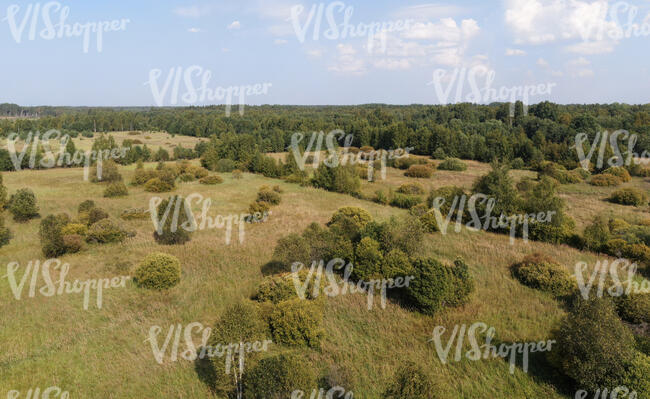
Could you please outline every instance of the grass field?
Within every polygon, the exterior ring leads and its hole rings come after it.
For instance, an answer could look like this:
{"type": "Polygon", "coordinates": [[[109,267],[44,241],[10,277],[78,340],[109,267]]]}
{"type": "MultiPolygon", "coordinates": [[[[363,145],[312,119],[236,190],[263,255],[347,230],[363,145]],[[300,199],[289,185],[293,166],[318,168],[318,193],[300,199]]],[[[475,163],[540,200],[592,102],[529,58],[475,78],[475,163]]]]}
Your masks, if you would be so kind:
{"type": "MultiPolygon", "coordinates": [[[[211,327],[227,305],[249,297],[263,277],[262,266],[270,260],[277,239],[292,232],[300,232],[311,222],[325,223],[339,207],[351,205],[363,207],[380,220],[405,211],[342,195],[249,174],[235,181],[230,174],[222,174],[225,183],[214,186],[180,182],[175,193],[186,195],[196,192],[212,199],[211,216],[245,213],[261,185],[280,185],[284,191],[281,205],[274,207],[267,223],[246,225],[243,244],[235,231],[230,245],[226,245],[224,229],[195,231],[190,242],[182,246],[160,246],[153,240],[151,219],[122,222],[138,234],[121,244],[89,246],[77,254],[64,255],[61,260],[72,265],[68,280],[130,275],[138,262],[153,250],[172,254],[181,260],[183,272],[181,283],[164,294],[140,289],[129,281],[126,288],[106,289],[102,309],[92,306],[83,311],[81,295],[27,298],[27,287],[19,301],[14,298],[6,276],[0,280],[0,396],[13,389],[25,392],[32,387],[58,386],[68,390],[73,398],[205,398],[214,397],[192,361],[181,360],[158,365],[146,340],[150,326],[159,325],[166,332],[170,325],[198,322],[211,327]]],[[[596,262],[597,255],[568,247],[518,240],[511,246],[508,236],[464,230],[460,233],[427,235],[421,254],[449,262],[461,255],[469,265],[477,287],[464,308],[444,310],[433,317],[424,316],[391,303],[384,310],[376,306],[369,312],[364,295],[349,295],[326,299],[325,334],[321,350],[313,352],[313,364],[322,369],[337,363],[352,369],[355,379],[355,398],[379,398],[398,365],[409,359],[431,370],[443,398],[568,398],[574,395],[556,384],[559,380],[541,357],[533,357],[528,374],[519,367],[510,375],[506,360],[486,360],[441,364],[430,338],[433,327],[482,322],[495,328],[499,342],[527,342],[544,340],[565,312],[552,297],[525,287],[511,278],[508,266],[534,251],[546,253],[572,271],[576,261],[596,262]]],[[[115,199],[102,198],[104,186],[83,181],[82,169],[56,169],[2,174],[10,193],[27,186],[35,192],[42,217],[63,211],[74,217],[79,203],[90,198],[116,219],[124,208],[147,207],[152,194],[131,186],[127,197],[115,199]]],[[[560,194],[567,202],[569,214],[577,221],[579,232],[597,213],[608,210],[615,214],[648,215],[648,210],[619,206],[602,201],[614,189],[593,187],[583,183],[560,188],[560,194]]],[[[7,218],[7,225],[15,235],[9,245],[0,248],[1,265],[16,261],[20,263],[19,277],[29,261],[43,258],[38,237],[39,218],[20,225],[7,218]]],[[[470,188],[474,180],[489,170],[489,165],[471,162],[466,172],[437,171],[433,178],[422,182],[427,188],[454,185],[470,188]]],[[[363,183],[363,193],[369,195],[379,188],[396,187],[409,180],[400,170],[389,169],[386,181],[363,183]]],[[[151,136],[151,145],[190,144],[191,138],[151,136]]],[[[119,168],[127,183],[132,178],[134,166],[119,168]]],[[[650,183],[635,178],[630,184],[649,189],[650,183]]],[[[532,174],[524,171],[514,171],[515,179],[532,174]]]]}

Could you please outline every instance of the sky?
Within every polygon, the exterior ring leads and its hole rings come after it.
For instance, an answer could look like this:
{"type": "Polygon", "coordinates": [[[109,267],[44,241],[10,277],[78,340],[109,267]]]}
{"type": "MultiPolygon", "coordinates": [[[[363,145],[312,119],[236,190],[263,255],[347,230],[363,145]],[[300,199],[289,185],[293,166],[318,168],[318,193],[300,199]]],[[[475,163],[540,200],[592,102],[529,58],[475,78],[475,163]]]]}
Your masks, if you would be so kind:
{"type": "Polygon", "coordinates": [[[547,100],[559,103],[621,103],[642,104],[650,102],[650,0],[619,2],[600,0],[533,0],[459,1],[443,3],[420,1],[355,0],[324,2],[252,0],[78,0],[40,3],[5,0],[0,4],[0,44],[3,72],[0,76],[0,101],[29,106],[181,106],[231,103],[308,105],[385,103],[390,104],[435,104],[521,100],[529,104],[547,100]]]}

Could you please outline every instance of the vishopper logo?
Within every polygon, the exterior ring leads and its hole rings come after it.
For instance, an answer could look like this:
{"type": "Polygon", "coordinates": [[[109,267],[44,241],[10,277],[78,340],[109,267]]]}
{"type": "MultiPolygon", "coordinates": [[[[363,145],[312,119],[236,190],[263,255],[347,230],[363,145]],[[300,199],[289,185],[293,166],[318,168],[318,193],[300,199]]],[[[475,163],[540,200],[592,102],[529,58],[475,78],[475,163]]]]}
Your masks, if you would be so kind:
{"type": "Polygon", "coordinates": [[[169,229],[172,233],[177,231],[180,228],[188,232],[193,232],[198,230],[213,229],[221,229],[225,227],[225,244],[230,245],[232,236],[233,225],[238,225],[239,242],[243,244],[245,236],[245,227],[246,223],[265,222],[272,211],[262,213],[258,212],[251,214],[246,213],[244,214],[219,215],[212,217],[208,215],[213,201],[209,198],[204,198],[202,194],[197,193],[193,193],[185,198],[174,196],[170,197],[162,214],[159,214],[158,210],[159,206],[164,200],[160,197],[151,197],[149,204],[149,212],[155,229],[158,235],[162,235],[165,227],[169,222],[169,229]],[[201,212],[198,218],[199,222],[192,211],[191,203],[195,201],[201,206],[201,212]],[[180,220],[184,220],[181,224],[180,220]]]}
{"type": "Polygon", "coordinates": [[[317,261],[313,261],[311,266],[303,281],[300,273],[304,267],[304,263],[298,262],[292,263],[292,278],[298,295],[300,299],[305,299],[310,284],[314,284],[311,297],[315,298],[319,296],[321,292],[323,276],[330,282],[323,290],[324,294],[330,297],[349,294],[360,293],[367,293],[367,309],[371,310],[374,304],[375,290],[379,290],[380,296],[380,308],[386,309],[387,289],[400,288],[408,287],[410,282],[415,276],[396,277],[395,279],[370,280],[366,281],[360,280],[355,284],[349,281],[353,268],[351,263],[346,264],[345,260],[336,258],[329,261],[326,267],[323,260],[317,261]],[[339,270],[343,269],[343,278],[340,284],[334,273],[335,269],[339,270]],[[323,269],[325,266],[325,275],[323,275],[323,269]]]}
{"type": "Polygon", "coordinates": [[[374,49],[375,38],[378,34],[381,42],[381,54],[386,52],[387,33],[392,32],[408,31],[414,22],[410,19],[380,22],[359,23],[355,26],[350,23],[354,12],[354,6],[346,6],[345,2],[335,1],[326,5],[326,3],[312,4],[308,15],[301,17],[306,8],[300,4],[294,5],[291,9],[290,19],[299,42],[304,44],[310,25],[312,29],[312,38],[315,42],[320,39],[321,34],[328,40],[343,40],[347,38],[367,37],[367,50],[370,55],[374,49]],[[329,28],[322,33],[320,28],[325,26],[325,20],[329,28]]]}
{"type": "Polygon", "coordinates": [[[20,136],[16,133],[10,133],[7,139],[7,147],[11,160],[16,171],[21,171],[24,165],[30,169],[41,168],[45,169],[66,166],[78,166],[83,165],[84,171],[84,181],[88,181],[92,162],[97,162],[97,177],[100,181],[102,177],[102,163],[104,160],[124,158],[129,150],[129,147],[114,148],[110,150],[102,150],[98,151],[92,150],[84,152],[77,150],[71,154],[65,151],[68,143],[72,138],[68,135],[63,135],[60,131],[53,129],[47,131],[42,137],[40,132],[29,132],[22,148],[19,153],[16,147],[16,143],[20,136]],[[61,145],[57,154],[53,152],[50,144],[50,140],[58,140],[61,145]],[[42,156],[37,163],[37,156],[42,149],[42,156]],[[25,163],[25,156],[29,153],[29,159],[25,163]]]}
{"type": "Polygon", "coordinates": [[[324,132],[313,132],[310,136],[309,141],[306,146],[305,151],[301,153],[301,144],[305,138],[304,133],[294,133],[291,138],[291,143],[289,148],[293,154],[299,169],[305,171],[305,165],[310,153],[313,153],[312,158],[312,167],[316,168],[320,165],[321,155],[323,148],[323,140],[328,151],[323,163],[328,167],[333,167],[349,165],[367,165],[368,171],[368,181],[374,181],[375,160],[380,162],[380,175],[382,180],[386,180],[386,173],[387,161],[397,159],[409,157],[409,152],[413,150],[411,146],[403,149],[400,148],[392,150],[375,150],[368,152],[360,152],[354,155],[348,151],[353,141],[354,136],[350,134],[346,135],[343,130],[338,129],[330,131],[326,136],[324,132]],[[344,143],[342,148],[337,148],[338,141],[344,143]]]}
{"type": "Polygon", "coordinates": [[[446,217],[442,216],[441,207],[446,203],[447,199],[443,197],[437,197],[432,200],[433,211],[438,228],[443,235],[447,234],[449,224],[454,216],[456,219],[454,231],[458,234],[464,226],[470,231],[475,232],[482,230],[509,229],[510,244],[514,246],[518,226],[522,225],[522,230],[521,235],[524,242],[528,242],[529,225],[531,222],[550,223],[556,212],[552,211],[540,212],[536,214],[516,214],[510,215],[500,214],[498,217],[492,216],[492,212],[495,207],[496,200],[481,193],[470,196],[468,200],[466,195],[458,196],[454,197],[446,217]],[[466,203],[471,220],[467,223],[463,224],[465,208],[466,203]],[[484,205],[484,214],[479,215],[479,209],[476,204],[484,205]]]}
{"type": "Polygon", "coordinates": [[[597,169],[602,169],[604,165],[604,160],[605,154],[609,146],[613,153],[611,157],[607,159],[607,165],[612,166],[630,166],[633,164],[644,164],[650,162],[650,155],[645,149],[641,154],[634,152],[638,138],[636,134],[631,134],[626,130],[617,130],[613,132],[605,131],[596,133],[587,153],[585,155],[585,145],[589,140],[589,136],[585,133],[578,133],[575,138],[575,144],[570,148],[575,148],[582,168],[588,171],[596,150],[598,150],[595,165],[597,169]],[[625,151],[621,151],[619,144],[627,141],[627,146],[625,151]]]}
{"type": "Polygon", "coordinates": [[[426,85],[433,85],[439,103],[444,104],[467,102],[481,104],[488,104],[494,102],[510,102],[510,116],[515,117],[515,101],[522,101],[524,107],[523,112],[526,116],[531,97],[550,95],[556,83],[545,83],[507,87],[508,86],[493,87],[496,76],[496,71],[480,65],[470,68],[455,68],[451,73],[445,69],[436,69],[433,73],[433,80],[426,85]],[[454,100],[450,101],[452,90],[455,94],[454,100]],[[465,83],[469,84],[469,93],[465,88],[465,83]]]}
{"type": "Polygon", "coordinates": [[[40,260],[28,262],[22,277],[18,278],[17,273],[21,265],[17,262],[7,263],[7,274],[3,277],[8,279],[11,290],[15,299],[19,300],[23,297],[23,293],[28,277],[30,282],[27,297],[33,298],[38,294],[47,297],[60,296],[64,294],[83,294],[83,309],[88,310],[90,301],[91,291],[95,291],[97,309],[101,309],[103,304],[103,290],[111,288],[125,288],[130,276],[123,276],[97,279],[66,281],[70,268],[70,264],[62,263],[59,259],[53,258],[45,261],[41,264],[40,260]],[[39,277],[39,270],[44,283],[41,287],[37,288],[39,277]],[[54,270],[59,270],[59,279],[55,280],[52,274],[54,270]]]}
{"type": "Polygon", "coordinates": [[[243,372],[244,357],[246,353],[268,351],[268,345],[272,344],[272,340],[219,344],[213,347],[208,344],[212,331],[211,327],[205,327],[202,323],[194,322],[184,326],[182,324],[172,325],[168,328],[164,341],[161,346],[158,338],[163,329],[159,326],[153,326],[149,329],[148,338],[143,342],[149,342],[156,362],[163,365],[169,348],[169,358],[172,363],[180,358],[189,361],[200,359],[219,357],[225,357],[225,373],[229,374],[232,366],[238,357],[243,372]],[[197,349],[194,339],[195,334],[200,334],[200,345],[197,349]],[[179,349],[181,345],[181,335],[186,349],[179,354],[179,349]]]}
{"type": "Polygon", "coordinates": [[[433,329],[432,337],[429,342],[433,341],[439,358],[443,365],[451,361],[450,352],[455,340],[456,343],[455,352],[453,356],[453,361],[460,362],[463,357],[474,361],[498,358],[508,359],[510,364],[509,371],[513,375],[516,366],[517,354],[522,355],[522,368],[525,373],[528,373],[529,359],[529,354],[537,352],[551,351],[552,347],[556,342],[555,340],[525,343],[500,344],[498,347],[492,344],[496,331],[494,327],[489,327],[484,323],[478,322],[469,326],[465,325],[455,325],[446,345],[443,345],[442,338],[447,330],[444,326],[438,326],[433,329]],[[471,349],[463,353],[464,340],[467,335],[471,349]],[[483,335],[485,333],[484,344],[479,345],[477,335],[483,335]]]}
{"type": "Polygon", "coordinates": [[[625,398],[630,399],[637,399],[637,392],[632,390],[625,386],[619,386],[611,390],[608,388],[597,389],[591,396],[589,392],[583,390],[579,390],[576,392],[575,399],[621,399],[625,398]]]}
{"type": "Polygon", "coordinates": [[[230,117],[233,100],[237,97],[239,106],[239,114],[244,115],[246,96],[254,96],[267,95],[272,83],[259,83],[246,85],[222,87],[218,86],[213,88],[209,87],[213,72],[198,65],[193,65],[184,69],[182,66],[170,68],[163,83],[158,82],[164,72],[160,69],[152,69],[149,73],[149,80],[143,84],[150,86],[153,98],[157,106],[185,104],[185,105],[208,104],[225,104],[225,115],[230,117]]]}
{"type": "MultiPolygon", "coordinates": [[[[56,386],[52,386],[42,390],[42,392],[40,388],[29,388],[24,397],[26,399],[69,399],[70,395],[68,391],[64,391],[64,390],[56,386]]],[[[21,398],[21,392],[18,390],[10,390],[7,395],[7,399],[17,399],[21,398]]]]}
{"type": "Polygon", "coordinates": [[[102,53],[104,33],[110,32],[125,31],[130,20],[126,19],[92,22],[68,24],[67,20],[70,14],[70,7],[64,6],[58,2],[52,1],[44,4],[38,3],[32,3],[25,5],[24,11],[19,4],[8,5],[6,17],[2,20],[7,22],[12,36],[19,45],[24,37],[26,29],[29,25],[27,40],[33,41],[39,38],[43,40],[49,40],[79,37],[83,38],[83,52],[88,54],[91,43],[91,38],[95,40],[97,53],[102,53]],[[42,24],[39,26],[39,19],[42,24]]]}
{"type": "Polygon", "coordinates": [[[588,18],[584,18],[584,23],[580,25],[580,35],[585,42],[593,41],[614,40],[628,39],[632,37],[646,37],[650,35],[650,13],[647,13],[640,21],[639,8],[627,2],[619,1],[612,4],[606,1],[604,2],[597,2],[592,5],[592,15],[588,18]]]}
{"type": "Polygon", "coordinates": [[[585,274],[589,265],[585,262],[578,262],[575,267],[575,275],[581,295],[585,299],[589,299],[591,293],[595,290],[595,296],[599,298],[603,297],[605,290],[611,297],[619,297],[624,295],[639,294],[650,294],[650,281],[644,279],[641,283],[634,281],[638,267],[636,263],[630,263],[628,259],[619,258],[610,263],[608,260],[598,261],[595,265],[590,275],[585,278],[585,274]],[[623,280],[619,277],[619,272],[627,273],[627,279],[623,280]],[[609,276],[612,280],[607,282],[609,276]]]}
{"type": "MultiPolygon", "coordinates": [[[[354,396],[352,391],[346,391],[346,389],[340,386],[335,386],[326,391],[322,388],[318,389],[313,389],[309,399],[334,399],[339,398],[348,399],[352,399],[354,396]]],[[[301,390],[294,390],[291,394],[291,399],[303,399],[305,396],[305,392],[301,390]]]]}

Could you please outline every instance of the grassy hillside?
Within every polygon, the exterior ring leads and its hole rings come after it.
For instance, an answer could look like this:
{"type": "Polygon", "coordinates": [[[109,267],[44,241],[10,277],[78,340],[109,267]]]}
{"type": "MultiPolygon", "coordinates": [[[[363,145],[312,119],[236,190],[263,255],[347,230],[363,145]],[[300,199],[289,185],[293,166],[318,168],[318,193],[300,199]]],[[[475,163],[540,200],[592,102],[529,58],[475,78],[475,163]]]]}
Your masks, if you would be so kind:
{"type": "MultiPolygon", "coordinates": [[[[81,295],[26,298],[27,287],[19,301],[13,297],[7,278],[0,279],[0,311],[3,321],[0,327],[0,396],[12,389],[26,391],[31,387],[58,386],[70,391],[72,397],[97,398],[155,397],[166,398],[197,398],[214,397],[194,363],[184,360],[157,364],[146,340],[150,326],[162,326],[164,335],[170,325],[198,322],[211,327],[227,305],[250,296],[263,277],[262,266],[270,260],[277,239],[292,232],[300,232],[311,222],[325,223],[336,209],[350,205],[363,207],[380,220],[405,211],[337,194],[249,174],[239,181],[224,173],[224,184],[209,187],[196,182],[180,184],[175,193],[186,195],[196,192],[212,199],[211,216],[245,213],[261,185],[280,185],[284,190],[281,204],[273,208],[268,222],[246,226],[243,244],[234,230],[231,244],[226,246],[224,229],[195,231],[190,242],[182,246],[160,246],[153,240],[151,219],[122,222],[138,234],[124,243],[88,247],[80,253],[60,257],[72,266],[67,280],[131,275],[138,262],[153,250],[172,254],[181,260],[183,272],[181,283],[164,294],[142,290],[129,281],[127,287],[105,290],[103,307],[83,310],[81,295]]],[[[321,350],[313,355],[314,367],[325,369],[332,364],[341,364],[351,369],[356,380],[354,395],[360,398],[378,398],[399,364],[412,359],[431,371],[445,398],[565,398],[574,396],[557,385],[559,380],[541,358],[533,357],[528,374],[518,368],[512,376],[505,360],[462,361],[442,365],[430,340],[432,328],[481,321],[496,329],[499,342],[527,342],[544,340],[565,311],[550,296],[525,287],[511,278],[508,266],[535,250],[556,259],[572,273],[576,261],[595,262],[597,255],[562,246],[518,240],[510,246],[508,236],[464,230],[460,233],[427,235],[422,253],[450,263],[460,255],[469,265],[477,286],[469,304],[459,309],[447,309],[430,318],[389,303],[386,309],[367,310],[364,295],[351,295],[328,298],[325,313],[325,336],[321,350]]],[[[147,207],[152,194],[131,186],[127,198],[103,199],[104,186],[83,181],[81,168],[4,173],[5,184],[11,193],[26,186],[35,192],[42,217],[54,213],[66,212],[74,217],[79,203],[90,198],[116,219],[125,207],[147,207]]],[[[642,211],[601,201],[613,189],[597,188],[582,184],[563,186],[560,191],[580,229],[597,213],[607,208],[616,213],[637,213],[642,211]]],[[[0,262],[3,266],[16,260],[21,266],[18,277],[29,260],[43,259],[38,238],[39,218],[20,225],[6,218],[15,239],[0,249],[0,262]]],[[[430,188],[453,184],[469,188],[476,177],[488,172],[488,165],[472,162],[467,172],[438,172],[426,183],[430,188]]],[[[363,192],[369,195],[379,188],[398,185],[408,180],[401,171],[390,169],[387,182],[364,183],[363,192]]],[[[130,181],[135,166],[119,168],[126,182],[130,181]]],[[[650,184],[635,178],[630,184],[649,189],[650,184]]],[[[516,170],[516,177],[530,174],[516,170]]]]}

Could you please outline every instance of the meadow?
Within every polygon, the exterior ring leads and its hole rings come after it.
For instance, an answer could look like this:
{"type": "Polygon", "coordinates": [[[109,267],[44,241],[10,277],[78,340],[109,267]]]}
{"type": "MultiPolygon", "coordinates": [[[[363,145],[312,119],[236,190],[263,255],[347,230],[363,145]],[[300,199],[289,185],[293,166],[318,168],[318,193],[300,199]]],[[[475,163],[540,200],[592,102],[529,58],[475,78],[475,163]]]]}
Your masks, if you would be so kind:
{"type": "MultiPolygon", "coordinates": [[[[0,279],[0,312],[4,315],[0,333],[0,394],[13,389],[25,392],[31,387],[63,386],[74,397],[118,398],[135,397],[215,398],[200,363],[184,360],[156,362],[150,344],[145,341],[152,326],[161,326],[165,333],[171,325],[198,322],[211,327],[227,305],[250,297],[264,276],[263,265],[270,261],[277,240],[314,222],[324,224],[337,209],[344,206],[360,206],[380,221],[407,211],[339,194],[245,173],[242,180],[235,180],[230,173],[222,173],[223,184],[208,186],[192,182],[179,184],[174,194],[198,193],[212,199],[211,216],[244,213],[261,185],[279,185],[283,190],[282,200],[265,223],[247,224],[242,243],[235,229],[230,245],[226,243],[224,229],[209,229],[194,232],[191,241],[181,246],[161,246],[154,241],[152,220],[148,219],[121,222],[137,234],[121,244],[89,245],[79,253],[62,255],[61,261],[71,264],[68,281],[131,275],[136,265],[149,253],[157,250],[180,258],[183,276],[179,285],[163,293],[140,289],[130,280],[125,287],[106,290],[101,310],[92,305],[84,311],[80,294],[28,297],[28,287],[16,300],[7,278],[0,279]]],[[[318,368],[341,364],[354,373],[356,398],[379,398],[397,366],[409,359],[430,370],[444,398],[562,398],[573,397],[543,357],[533,357],[528,374],[519,367],[510,375],[506,360],[488,360],[441,363],[430,340],[433,327],[482,322],[496,329],[499,342],[529,342],[547,339],[551,330],[566,312],[552,297],[521,285],[511,277],[508,267],[533,251],[549,255],[572,272],[576,261],[594,262],[605,257],[565,246],[518,240],[511,246],[508,236],[464,229],[460,232],[427,234],[421,255],[434,257],[448,264],[460,256],[467,262],[477,285],[467,306],[445,309],[430,318],[390,302],[386,308],[367,309],[364,294],[346,295],[327,299],[325,310],[325,333],[321,349],[310,354],[318,368]]],[[[80,202],[90,199],[116,219],[126,207],[148,208],[151,196],[140,187],[129,186],[129,195],[121,198],[103,198],[104,185],[84,181],[81,168],[4,173],[4,182],[10,193],[27,186],[35,192],[41,216],[65,212],[74,217],[80,202]]],[[[611,189],[591,187],[583,183],[562,187],[559,191],[580,228],[604,209],[618,215],[647,213],[647,209],[619,206],[602,201],[611,189]]],[[[10,243],[0,249],[0,264],[20,263],[19,278],[28,262],[43,258],[38,239],[39,218],[20,224],[7,218],[7,225],[15,236],[10,243]]],[[[476,177],[489,172],[489,165],[471,161],[466,172],[439,171],[422,183],[431,188],[453,184],[469,188],[476,177]]],[[[389,168],[386,181],[363,182],[363,192],[397,186],[408,180],[400,170],[389,168]]],[[[126,182],[130,182],[136,166],[118,167],[126,182]]],[[[649,183],[637,177],[629,184],[649,189],[649,183]]],[[[526,171],[512,171],[515,179],[532,174],[526,171]]],[[[197,204],[192,211],[201,212],[197,204]]]]}

